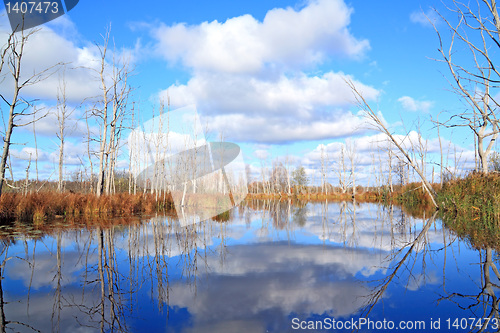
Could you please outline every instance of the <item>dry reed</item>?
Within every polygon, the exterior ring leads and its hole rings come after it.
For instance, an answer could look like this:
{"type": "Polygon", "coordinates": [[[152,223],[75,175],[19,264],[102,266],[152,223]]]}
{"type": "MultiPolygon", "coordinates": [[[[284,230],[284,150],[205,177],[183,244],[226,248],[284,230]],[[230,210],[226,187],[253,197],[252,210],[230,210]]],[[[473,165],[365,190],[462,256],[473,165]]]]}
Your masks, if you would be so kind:
{"type": "Polygon", "coordinates": [[[23,195],[16,193],[6,193],[0,196],[0,222],[20,221],[25,222],[38,222],[58,217],[109,217],[128,216],[138,214],[150,214],[156,212],[166,212],[173,209],[173,203],[170,195],[164,195],[157,197],[152,194],[133,194],[121,193],[110,195],[103,195],[99,197],[91,194],[47,192],[23,195]]]}

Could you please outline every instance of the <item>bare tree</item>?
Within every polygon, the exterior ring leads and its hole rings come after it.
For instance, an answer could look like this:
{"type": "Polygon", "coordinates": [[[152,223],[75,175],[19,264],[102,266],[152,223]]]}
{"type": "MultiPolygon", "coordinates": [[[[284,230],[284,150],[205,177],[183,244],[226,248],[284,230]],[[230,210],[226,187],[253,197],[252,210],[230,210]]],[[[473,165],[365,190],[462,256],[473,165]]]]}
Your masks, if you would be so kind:
{"type": "Polygon", "coordinates": [[[348,185],[348,181],[346,173],[346,169],[347,169],[345,162],[345,145],[341,143],[340,152],[340,158],[337,166],[337,170],[339,181],[339,186],[343,194],[347,192],[348,185]]]}
{"type": "Polygon", "coordinates": [[[480,170],[484,173],[488,173],[488,156],[492,149],[500,131],[498,116],[499,109],[498,90],[500,79],[500,72],[495,63],[496,53],[500,47],[500,20],[496,0],[477,0],[473,9],[471,4],[459,2],[454,0],[451,7],[446,7],[450,12],[456,15],[456,21],[447,18],[435,9],[451,33],[450,39],[445,42],[435,23],[431,21],[439,39],[439,51],[442,57],[442,61],[446,64],[452,77],[454,90],[469,106],[470,110],[453,116],[442,124],[449,127],[463,126],[467,127],[472,131],[477,142],[476,150],[480,163],[480,170]],[[458,59],[457,52],[463,49],[467,51],[469,57],[462,57],[462,62],[458,59]]]}
{"type": "Polygon", "coordinates": [[[388,177],[389,189],[391,193],[394,191],[393,186],[393,156],[394,154],[392,150],[392,145],[389,145],[388,150],[387,148],[388,158],[388,177]]]}
{"type": "Polygon", "coordinates": [[[321,147],[321,179],[322,193],[327,194],[328,194],[328,188],[327,184],[328,182],[328,159],[327,152],[325,155],[325,148],[323,144],[321,147]]]}
{"type": "Polygon", "coordinates": [[[273,168],[271,172],[270,182],[273,187],[273,192],[281,195],[281,192],[285,190],[287,188],[288,180],[288,172],[284,165],[280,162],[276,160],[273,164],[273,168]]]}
{"type": "MultiPolygon", "coordinates": [[[[444,157],[442,143],[440,132],[439,114],[438,114],[435,122],[436,124],[438,139],[439,143],[440,155],[440,186],[442,189],[443,185],[443,175],[444,161],[443,163],[444,157]]],[[[477,170],[478,167],[477,164],[477,160],[475,164],[477,170]]]]}
{"type": "Polygon", "coordinates": [[[61,192],[63,191],[63,183],[64,149],[67,121],[75,109],[68,108],[67,104],[66,93],[66,89],[65,72],[63,69],[62,79],[59,84],[57,95],[57,99],[58,103],[56,116],[58,121],[58,133],[56,134],[59,141],[59,170],[58,191],[61,192]]]}
{"type": "Polygon", "coordinates": [[[7,105],[9,109],[9,116],[7,122],[3,139],[4,143],[0,164],[0,196],[5,178],[6,164],[10,150],[12,134],[15,127],[25,126],[31,124],[38,119],[34,114],[38,111],[33,107],[33,103],[24,98],[21,94],[22,89],[26,87],[40,82],[52,74],[50,71],[60,64],[58,64],[43,70],[34,73],[30,76],[24,76],[21,70],[25,51],[25,47],[30,37],[35,34],[38,30],[30,30],[26,33],[23,29],[22,31],[10,34],[7,42],[0,50],[0,71],[1,79],[5,79],[8,74],[2,74],[6,64],[13,82],[13,86],[11,92],[0,92],[0,97],[7,105]],[[22,123],[22,119],[26,119],[33,116],[33,120],[22,123]]]}
{"type": "Polygon", "coordinates": [[[264,165],[265,161],[263,156],[260,161],[261,161],[261,169],[262,187],[262,193],[265,194],[266,192],[266,178],[265,180],[266,169],[264,165]]]}
{"type": "Polygon", "coordinates": [[[112,183],[120,139],[123,128],[123,121],[125,117],[130,89],[128,82],[131,72],[127,59],[117,59],[113,56],[112,68],[111,73],[108,73],[107,53],[108,49],[110,34],[109,28],[103,38],[104,42],[102,46],[98,45],[100,53],[100,67],[97,71],[101,85],[102,93],[102,99],[100,102],[100,107],[95,108],[92,113],[98,120],[100,127],[99,150],[98,154],[99,158],[99,172],[97,176],[97,184],[96,193],[99,197],[103,192],[107,193],[111,192],[112,183]]]}
{"type": "Polygon", "coordinates": [[[351,169],[350,172],[350,183],[352,187],[352,195],[354,199],[354,197],[356,193],[356,179],[355,168],[357,164],[356,149],[354,142],[349,138],[346,141],[346,146],[347,154],[350,164],[351,169]]]}
{"type": "MultiPolygon", "coordinates": [[[[290,157],[287,152],[287,154],[285,157],[285,164],[284,164],[286,179],[286,193],[289,197],[292,193],[292,189],[291,191],[292,186],[291,181],[291,173],[292,173],[290,169],[290,157]]],[[[247,180],[249,179],[247,175],[247,180]]]]}
{"type": "Polygon", "coordinates": [[[352,81],[346,80],[347,85],[350,87],[353,92],[358,105],[364,112],[366,116],[372,123],[376,129],[385,134],[388,138],[398,149],[406,160],[412,167],[422,180],[424,188],[428,192],[433,203],[437,209],[438,206],[435,200],[437,195],[435,191],[430,184],[426,178],[425,175],[418,165],[405,149],[402,145],[388,129],[375,111],[371,107],[364,98],[362,94],[357,89],[352,81]]]}

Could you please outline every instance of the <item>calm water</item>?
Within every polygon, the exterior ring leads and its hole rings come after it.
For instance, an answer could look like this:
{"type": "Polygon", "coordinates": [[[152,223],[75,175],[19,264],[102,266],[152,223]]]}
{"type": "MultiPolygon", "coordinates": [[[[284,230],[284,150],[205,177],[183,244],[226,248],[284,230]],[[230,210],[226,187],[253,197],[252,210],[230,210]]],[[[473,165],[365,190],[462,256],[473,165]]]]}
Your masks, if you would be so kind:
{"type": "Polygon", "coordinates": [[[227,222],[208,221],[182,227],[178,221],[163,217],[152,218],[133,225],[53,231],[42,233],[28,229],[23,233],[3,228],[1,250],[0,322],[4,331],[81,332],[117,331],[144,332],[298,332],[333,331],[332,326],[347,332],[357,328],[360,332],[387,331],[406,328],[414,332],[445,331],[480,331],[487,318],[492,318],[483,329],[488,332],[498,330],[498,256],[493,250],[476,250],[444,228],[439,220],[407,217],[398,207],[384,207],[372,204],[332,203],[310,203],[303,205],[258,201],[233,209],[227,222]]]}

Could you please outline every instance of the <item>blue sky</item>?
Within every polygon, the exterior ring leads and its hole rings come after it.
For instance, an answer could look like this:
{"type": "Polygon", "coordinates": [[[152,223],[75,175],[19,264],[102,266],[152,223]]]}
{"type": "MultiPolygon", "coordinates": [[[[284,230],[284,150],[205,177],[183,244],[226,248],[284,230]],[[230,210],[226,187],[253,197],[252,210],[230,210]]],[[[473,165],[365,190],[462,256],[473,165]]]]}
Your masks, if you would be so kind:
{"type": "MultiPolygon", "coordinates": [[[[258,177],[262,163],[270,167],[274,160],[288,161],[291,167],[300,164],[306,167],[311,178],[317,179],[322,149],[328,157],[331,182],[335,185],[340,147],[346,140],[357,150],[356,167],[361,183],[375,184],[373,161],[385,161],[388,155],[380,150],[382,136],[370,129],[353,103],[352,94],[345,85],[344,78],[352,79],[371,104],[380,111],[393,133],[402,135],[420,126],[421,140],[427,147],[428,173],[434,168],[439,150],[436,130],[430,120],[442,112],[441,119],[454,112],[462,111],[465,107],[451,91],[445,65],[432,59],[439,59],[437,35],[424,16],[424,12],[434,19],[431,6],[446,14],[441,1],[387,1],[382,5],[374,1],[346,2],[341,0],[236,2],[232,1],[192,1],[105,2],[99,3],[82,0],[70,13],[47,24],[29,41],[26,71],[45,68],[60,61],[68,62],[66,74],[68,97],[76,109],[73,115],[73,130],[67,139],[66,156],[66,172],[88,168],[84,135],[86,126],[82,118],[85,107],[84,98],[99,94],[99,83],[86,68],[94,66],[98,55],[95,43],[102,44],[102,36],[110,25],[116,56],[128,56],[135,69],[131,84],[135,88],[133,97],[140,109],[139,120],[147,122],[161,97],[170,96],[172,109],[195,103],[203,125],[207,125],[212,137],[217,137],[222,133],[227,141],[238,143],[243,149],[245,161],[251,165],[254,179],[258,177]]],[[[57,146],[55,118],[49,115],[36,124],[40,178],[57,178],[57,146]]],[[[443,146],[448,152],[449,168],[471,168],[474,158],[472,137],[467,131],[442,129],[443,146]]],[[[13,167],[16,177],[24,177],[29,154],[35,151],[32,127],[14,129],[14,141],[19,144],[12,147],[13,167]]],[[[58,79],[57,73],[43,83],[24,90],[26,98],[37,99],[49,110],[54,106],[58,79]]],[[[0,17],[0,39],[5,40],[10,27],[3,8],[0,17]]],[[[128,168],[127,150],[125,145],[117,167],[128,168]]],[[[420,137],[414,132],[410,137],[415,144],[420,137]]],[[[3,82],[0,89],[8,91],[8,82],[3,82]]],[[[438,28],[445,30],[444,23],[437,21],[438,28]]]]}

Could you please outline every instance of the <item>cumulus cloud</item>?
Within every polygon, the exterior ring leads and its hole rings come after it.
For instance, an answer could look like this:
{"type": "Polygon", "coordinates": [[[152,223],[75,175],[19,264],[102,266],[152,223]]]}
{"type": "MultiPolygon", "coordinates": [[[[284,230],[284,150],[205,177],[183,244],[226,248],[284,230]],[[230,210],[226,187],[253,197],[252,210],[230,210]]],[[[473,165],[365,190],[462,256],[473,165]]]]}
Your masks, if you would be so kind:
{"type": "Polygon", "coordinates": [[[408,96],[404,96],[400,98],[399,97],[398,101],[406,111],[410,111],[414,112],[419,111],[423,112],[428,113],[433,105],[433,101],[424,101],[426,100],[420,101],[416,100],[413,98],[408,96]]]}
{"type": "MultiPolygon", "coordinates": [[[[49,28],[45,27],[39,31],[30,36],[26,45],[23,57],[21,81],[24,81],[35,73],[41,73],[46,71],[42,77],[44,79],[40,83],[32,85],[27,85],[22,91],[24,95],[31,98],[50,99],[55,99],[60,77],[56,72],[60,68],[58,64],[66,63],[68,69],[66,72],[66,86],[67,98],[70,100],[81,100],[86,97],[95,96],[99,90],[98,82],[93,78],[90,72],[87,68],[92,67],[95,60],[95,53],[86,47],[81,48],[75,45],[72,41],[65,39],[49,28]]],[[[12,92],[13,82],[10,75],[6,75],[0,86],[3,92],[8,94],[12,92]]],[[[10,32],[6,26],[2,25],[0,28],[0,39],[5,40],[10,32]]]]}
{"type": "MultiPolygon", "coordinates": [[[[88,153],[86,145],[85,145],[80,142],[75,143],[66,139],[64,146],[64,165],[70,165],[77,166],[83,164],[82,159],[85,159],[86,154],[88,153]]],[[[59,151],[55,151],[50,154],[50,159],[55,165],[59,163],[59,151]]]]}
{"type": "Polygon", "coordinates": [[[349,76],[343,73],[328,72],[320,76],[310,76],[300,73],[292,77],[282,75],[274,79],[262,79],[255,77],[218,74],[203,74],[194,76],[186,85],[175,84],[159,94],[166,99],[167,91],[173,106],[182,106],[196,102],[203,110],[205,114],[238,113],[267,114],[265,115],[279,114],[299,117],[305,120],[313,118],[317,113],[318,109],[328,107],[345,107],[351,105],[354,101],[353,94],[349,87],[345,84],[345,80],[352,80],[356,86],[366,99],[371,100],[378,96],[378,91],[372,87],[365,85],[349,76]]]}
{"type": "MultiPolygon", "coordinates": [[[[66,16],[41,27],[40,30],[30,35],[25,45],[21,70],[21,83],[35,74],[42,74],[38,83],[26,85],[22,90],[23,97],[30,99],[46,99],[55,100],[63,78],[63,67],[67,101],[81,102],[83,99],[98,96],[101,90],[101,85],[97,72],[100,68],[100,53],[97,46],[87,41],[80,41],[76,29],[71,21],[66,16]],[[71,30],[71,34],[66,32],[71,30]]],[[[0,16],[0,40],[7,40],[11,30],[6,14],[5,16],[0,16]]],[[[115,51],[118,57],[123,56],[133,62],[139,52],[137,43],[133,48],[115,51]]],[[[0,84],[0,89],[7,96],[12,95],[13,79],[9,73],[0,84]]],[[[106,73],[110,71],[111,65],[108,61],[106,73]]],[[[5,66],[3,74],[8,74],[5,66]]],[[[114,50],[109,50],[111,56],[114,50]]]]}
{"type": "MultiPolygon", "coordinates": [[[[30,286],[37,289],[48,286],[55,288],[57,285],[56,271],[57,263],[56,255],[48,252],[44,252],[36,255],[36,264],[33,265],[34,274],[36,278],[32,279],[26,273],[31,267],[28,262],[18,260],[13,262],[8,274],[9,278],[23,281],[24,286],[30,286]]],[[[81,254],[76,251],[71,251],[64,249],[64,263],[61,267],[61,274],[64,278],[59,281],[63,287],[78,282],[78,272],[85,268],[85,262],[81,262],[81,254]]],[[[97,262],[98,258],[96,254],[90,253],[87,258],[87,264],[93,264],[97,262]]]]}
{"type": "MultiPolygon", "coordinates": [[[[20,150],[15,149],[11,149],[11,155],[14,160],[18,159],[27,161],[48,162],[52,163],[52,165],[57,165],[59,162],[59,153],[57,143],[50,147],[39,145],[43,148],[25,147],[20,150]]],[[[87,153],[87,147],[79,142],[75,143],[66,139],[64,147],[64,165],[81,165],[87,153]]]]}
{"type": "Polygon", "coordinates": [[[41,162],[42,161],[47,161],[49,160],[49,156],[47,152],[40,150],[42,149],[37,149],[33,147],[25,147],[20,150],[20,151],[13,149],[12,148],[11,153],[12,157],[17,158],[23,160],[31,161],[35,161],[36,159],[41,162]]]}
{"type": "Polygon", "coordinates": [[[357,116],[353,116],[348,110],[354,103],[352,92],[344,80],[352,80],[367,100],[374,100],[380,92],[342,72],[330,71],[315,75],[306,74],[305,70],[333,57],[346,57],[354,59],[361,58],[369,47],[368,41],[358,39],[349,32],[350,17],[353,11],[341,0],[309,1],[302,9],[280,8],[269,10],[262,22],[249,15],[231,18],[224,22],[204,22],[197,25],[178,24],[170,26],[163,25],[151,31],[157,42],[157,52],[171,64],[181,63],[193,73],[187,83],[175,83],[158,94],[165,99],[168,93],[172,107],[180,107],[190,104],[196,104],[201,115],[205,117],[202,122],[210,125],[210,130],[216,130],[228,139],[262,143],[279,143],[330,138],[353,134],[362,122],[357,116]]]}
{"type": "Polygon", "coordinates": [[[239,76],[222,74],[196,75],[185,85],[173,85],[159,95],[163,97],[170,96],[173,107],[196,103],[205,117],[203,123],[208,123],[212,129],[223,133],[227,138],[248,141],[273,143],[330,138],[349,135],[363,127],[364,119],[345,110],[353,103],[353,95],[344,80],[351,79],[367,99],[372,100],[378,96],[378,91],[342,73],[328,72],[321,76],[309,77],[303,74],[292,77],[281,76],[275,80],[262,80],[256,77],[239,76]]]}
{"type": "Polygon", "coordinates": [[[305,7],[298,11],[291,8],[270,10],[261,23],[249,14],[232,18],[222,23],[217,21],[205,22],[198,25],[187,25],[182,23],[170,26],[162,25],[153,31],[153,35],[158,41],[157,52],[170,62],[179,62],[188,68],[233,73],[254,73],[260,71],[268,64],[290,66],[318,63],[333,54],[360,57],[369,47],[368,40],[358,40],[348,31],[352,11],[342,0],[319,0],[309,2],[305,7]]]}
{"type": "MultiPolygon", "coordinates": [[[[392,142],[388,139],[386,135],[382,133],[362,136],[351,140],[346,140],[346,143],[342,142],[332,142],[325,145],[320,144],[310,152],[305,155],[310,162],[318,163],[321,159],[321,148],[333,159],[338,160],[340,157],[340,153],[342,146],[345,152],[354,149],[359,158],[368,157],[372,154],[379,155],[379,154],[386,155],[389,149],[399,154],[399,152],[392,142]]],[[[405,135],[401,134],[392,134],[398,142],[407,152],[412,153],[417,151],[420,144],[428,153],[440,153],[439,138],[425,138],[416,131],[411,131],[405,135]]],[[[462,152],[466,150],[454,144],[448,140],[442,138],[441,145],[462,152]]]]}
{"type": "Polygon", "coordinates": [[[239,114],[241,115],[213,116],[206,117],[213,129],[224,133],[225,137],[231,140],[242,141],[250,141],[264,143],[288,143],[298,141],[339,138],[351,135],[355,133],[361,133],[365,123],[364,119],[350,113],[341,112],[337,114],[333,114],[323,119],[308,121],[298,121],[297,119],[285,117],[287,115],[272,117],[258,116],[239,114]]]}

